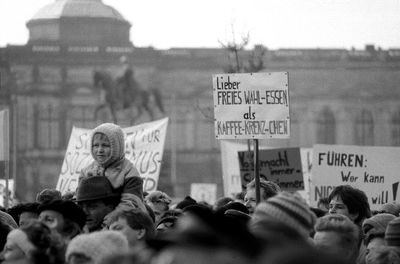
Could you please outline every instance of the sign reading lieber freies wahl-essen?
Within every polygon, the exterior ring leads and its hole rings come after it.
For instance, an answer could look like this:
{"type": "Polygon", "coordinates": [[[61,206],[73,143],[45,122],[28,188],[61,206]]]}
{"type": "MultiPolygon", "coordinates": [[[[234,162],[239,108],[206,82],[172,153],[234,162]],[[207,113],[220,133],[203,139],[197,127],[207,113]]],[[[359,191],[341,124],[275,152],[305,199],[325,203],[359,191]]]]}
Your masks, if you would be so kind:
{"type": "Polygon", "coordinates": [[[213,74],[213,91],[214,103],[215,125],[215,134],[217,139],[256,139],[279,138],[290,138],[289,96],[288,77],[288,72],[266,72],[264,73],[213,74]]]}

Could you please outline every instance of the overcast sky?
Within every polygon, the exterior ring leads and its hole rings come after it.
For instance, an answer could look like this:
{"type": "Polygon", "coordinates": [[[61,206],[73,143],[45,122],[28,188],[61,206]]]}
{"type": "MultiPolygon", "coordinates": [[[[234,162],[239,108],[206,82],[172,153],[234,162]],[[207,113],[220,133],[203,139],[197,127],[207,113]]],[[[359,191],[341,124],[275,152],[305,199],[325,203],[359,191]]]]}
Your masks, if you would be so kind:
{"type": "MultiPolygon", "coordinates": [[[[159,49],[167,49],[173,47],[220,47],[219,41],[225,42],[232,40],[232,24],[237,39],[249,32],[250,36],[250,48],[255,44],[262,44],[270,49],[287,48],[364,48],[365,44],[372,44],[384,48],[400,48],[400,0],[242,0],[199,0],[195,1],[185,0],[103,0],[103,2],[116,8],[132,25],[130,34],[131,40],[136,47],[152,46],[159,49]]],[[[26,43],[28,38],[28,32],[25,24],[42,7],[57,0],[0,0],[0,47],[10,44],[22,45],[26,43]]]]}

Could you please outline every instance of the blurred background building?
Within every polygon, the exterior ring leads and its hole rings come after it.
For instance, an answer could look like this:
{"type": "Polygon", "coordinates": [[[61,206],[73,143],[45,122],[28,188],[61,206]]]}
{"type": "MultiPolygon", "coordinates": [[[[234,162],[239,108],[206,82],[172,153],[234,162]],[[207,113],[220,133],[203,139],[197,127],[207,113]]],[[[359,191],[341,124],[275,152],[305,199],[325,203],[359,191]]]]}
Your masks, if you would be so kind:
{"type": "MultiPolygon", "coordinates": [[[[27,45],[0,47],[0,68],[1,72],[0,109],[9,108],[11,113],[12,144],[11,155],[11,175],[15,178],[16,194],[21,201],[33,200],[37,192],[48,187],[54,188],[57,182],[72,126],[91,128],[105,121],[112,121],[106,111],[96,117],[94,112],[104,99],[104,94],[93,86],[93,74],[95,70],[106,70],[116,77],[121,69],[120,58],[124,56],[134,69],[136,78],[145,89],[157,88],[161,91],[166,113],[156,112],[155,118],[170,117],[166,146],[158,188],[176,197],[183,197],[189,193],[191,182],[218,183],[218,195],[223,194],[219,145],[214,135],[213,117],[212,74],[225,72],[233,60],[225,48],[182,48],[159,50],[148,47],[136,47],[130,40],[130,23],[124,19],[118,11],[99,0],[78,1],[74,0],[59,0],[42,8],[26,24],[29,31],[29,40],[27,45]]],[[[290,84],[291,138],[287,140],[276,140],[261,143],[281,147],[291,146],[310,147],[315,143],[393,146],[400,146],[400,49],[383,50],[372,45],[366,45],[364,50],[326,49],[287,49],[269,50],[262,45],[239,52],[240,59],[245,65],[253,54],[262,51],[263,55],[264,71],[288,71],[290,84]]],[[[150,116],[146,113],[132,121],[128,111],[118,111],[118,123],[123,127],[150,121],[150,116]]]]}

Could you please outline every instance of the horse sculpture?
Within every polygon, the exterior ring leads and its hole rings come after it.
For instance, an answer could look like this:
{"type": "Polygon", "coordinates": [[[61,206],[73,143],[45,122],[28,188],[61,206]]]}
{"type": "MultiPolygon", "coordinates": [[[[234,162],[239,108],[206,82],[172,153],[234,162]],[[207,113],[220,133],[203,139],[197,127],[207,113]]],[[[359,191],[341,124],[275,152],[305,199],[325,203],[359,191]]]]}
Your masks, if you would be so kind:
{"type": "Polygon", "coordinates": [[[146,111],[149,115],[151,120],[154,120],[155,113],[153,108],[150,105],[152,95],[153,96],[155,104],[162,113],[164,113],[164,109],[161,94],[159,90],[155,88],[147,90],[144,90],[134,77],[133,70],[129,67],[122,76],[114,80],[108,72],[102,71],[95,71],[93,75],[94,86],[97,88],[103,89],[105,93],[104,103],[98,106],[95,111],[95,118],[97,119],[99,111],[105,108],[109,108],[114,123],[117,123],[116,111],[120,110],[124,110],[135,106],[137,110],[137,114],[132,117],[132,123],[146,111]]]}

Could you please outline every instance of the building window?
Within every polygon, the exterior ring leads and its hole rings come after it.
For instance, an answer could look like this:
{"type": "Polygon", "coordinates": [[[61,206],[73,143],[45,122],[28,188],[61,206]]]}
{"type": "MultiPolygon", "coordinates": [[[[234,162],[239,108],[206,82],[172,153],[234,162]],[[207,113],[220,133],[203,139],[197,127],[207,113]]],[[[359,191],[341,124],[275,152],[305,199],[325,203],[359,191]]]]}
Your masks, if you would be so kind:
{"type": "Polygon", "coordinates": [[[324,144],[335,144],[336,142],[336,125],[335,118],[332,111],[328,108],[326,106],[319,114],[316,121],[317,127],[317,143],[324,144]]]}
{"type": "Polygon", "coordinates": [[[374,126],[372,114],[371,112],[366,110],[362,110],[362,111],[357,117],[355,123],[355,138],[354,140],[355,144],[360,145],[368,145],[372,146],[374,143],[374,126]]]}
{"type": "Polygon", "coordinates": [[[391,122],[392,122],[391,128],[392,128],[391,138],[393,147],[394,146],[400,146],[400,110],[393,115],[391,122]]]}
{"type": "Polygon", "coordinates": [[[37,106],[38,116],[38,124],[37,139],[38,147],[42,149],[58,149],[60,146],[60,109],[56,105],[49,104],[45,105],[41,105],[37,106]]]}

